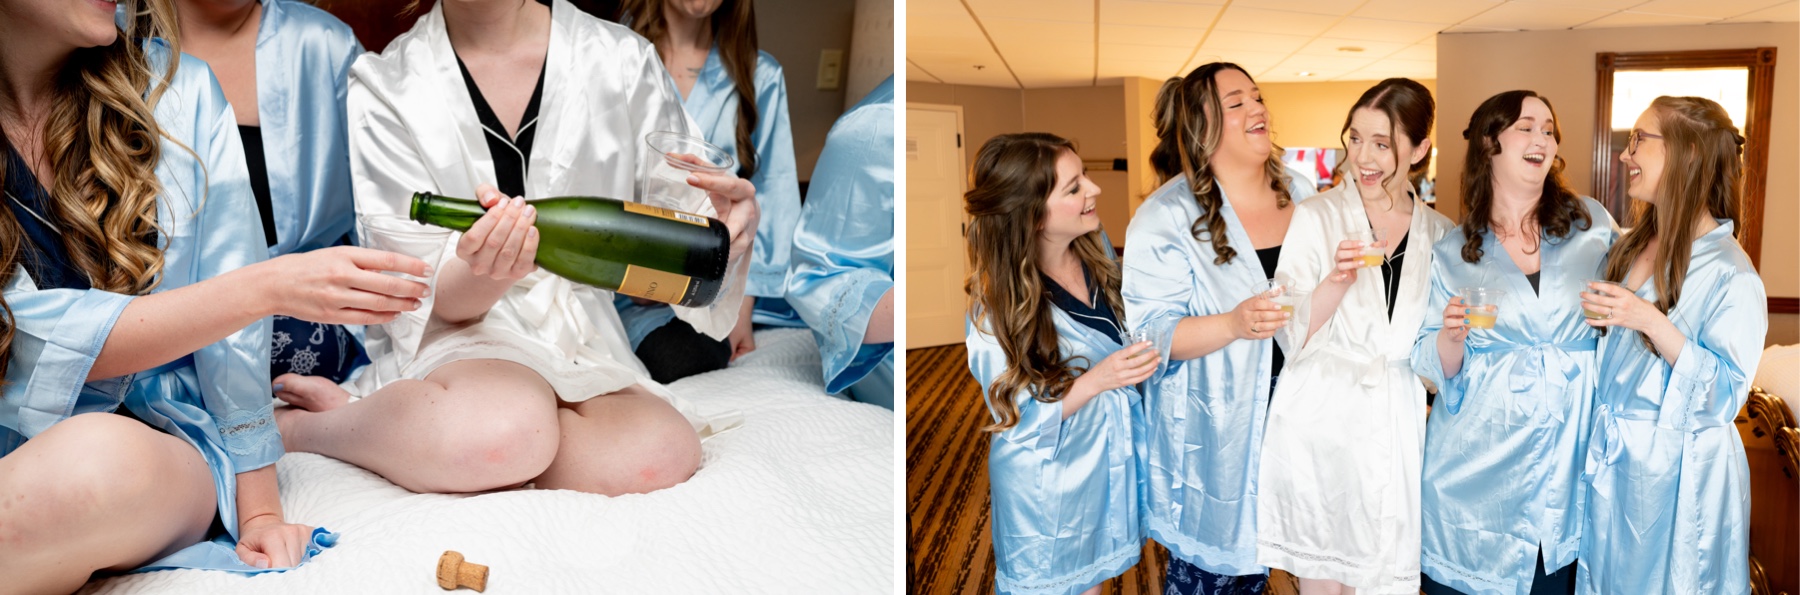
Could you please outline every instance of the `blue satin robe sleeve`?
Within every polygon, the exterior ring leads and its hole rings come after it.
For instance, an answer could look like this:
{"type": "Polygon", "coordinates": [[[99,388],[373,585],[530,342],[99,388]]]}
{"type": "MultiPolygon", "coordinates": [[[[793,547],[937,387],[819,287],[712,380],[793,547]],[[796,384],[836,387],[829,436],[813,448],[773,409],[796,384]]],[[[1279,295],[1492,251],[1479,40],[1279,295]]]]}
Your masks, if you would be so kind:
{"type": "Polygon", "coordinates": [[[1697,333],[1689,335],[1677,357],[1662,395],[1657,422],[1658,427],[1686,432],[1700,425],[1728,425],[1747,400],[1750,383],[1761,355],[1768,326],[1765,289],[1759,276],[1752,271],[1737,271],[1712,288],[1719,296],[1710,315],[1703,317],[1704,323],[1695,325],[1697,333]]]}
{"type": "Polygon", "coordinates": [[[893,342],[868,345],[862,342],[874,308],[882,296],[894,290],[894,135],[893,84],[891,78],[841,118],[828,135],[810,187],[810,196],[793,237],[794,250],[786,291],[790,305],[806,320],[819,344],[828,392],[837,393],[860,381],[893,353],[893,342]]]}
{"type": "MultiPolygon", "coordinates": [[[[755,70],[758,120],[751,138],[758,161],[757,170],[750,180],[755,187],[761,215],[755,239],[754,252],[746,290],[747,295],[762,297],[782,297],[784,293],[797,224],[801,216],[801,206],[785,83],[780,65],[767,52],[760,52],[755,70]]],[[[731,120],[731,134],[735,141],[736,117],[731,120]]],[[[887,149],[889,162],[892,158],[891,142],[887,149]]]]}
{"type": "MultiPolygon", "coordinates": [[[[1466,388],[1466,373],[1446,378],[1437,344],[1438,339],[1443,327],[1443,313],[1453,295],[1452,290],[1446,285],[1447,274],[1445,270],[1447,258],[1461,260],[1460,251],[1439,250],[1434,245],[1425,319],[1413,348],[1410,359],[1413,369],[1429,387],[1434,387],[1437,393],[1436,405],[1453,415],[1460,411],[1466,388]]],[[[1453,241],[1460,247],[1463,236],[1459,230],[1452,230],[1439,245],[1446,241],[1453,241]]]]}
{"type": "MultiPolygon", "coordinates": [[[[233,113],[215,82],[209,89],[209,100],[200,102],[195,132],[200,135],[191,148],[200,155],[205,169],[191,189],[204,182],[204,192],[182,200],[164,201],[174,209],[174,228],[187,227],[193,236],[184,250],[173,237],[165,254],[165,279],[180,281],[182,285],[204,281],[267,258],[266,246],[233,113]],[[199,210],[195,213],[186,209],[190,203],[199,210]]],[[[262,319],[192,353],[203,408],[211,415],[236,474],[274,464],[285,452],[272,415],[273,403],[267,377],[270,348],[270,320],[262,319]]],[[[178,159],[179,149],[165,145],[164,160],[178,159]]],[[[164,196],[180,192],[165,183],[164,196]]]]}
{"type": "Polygon", "coordinates": [[[134,297],[100,290],[36,289],[24,269],[19,267],[5,293],[15,331],[0,409],[0,454],[5,454],[60,421],[79,413],[108,410],[118,404],[118,395],[108,399],[92,399],[82,394],[84,382],[118,317],[134,297]]]}

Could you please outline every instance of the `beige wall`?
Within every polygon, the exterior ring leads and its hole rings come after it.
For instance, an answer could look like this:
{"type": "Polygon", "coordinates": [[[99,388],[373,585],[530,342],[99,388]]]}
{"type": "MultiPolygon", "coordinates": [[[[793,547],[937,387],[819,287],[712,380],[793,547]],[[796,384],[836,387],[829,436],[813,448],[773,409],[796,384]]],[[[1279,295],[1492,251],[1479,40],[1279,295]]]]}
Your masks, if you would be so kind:
{"type": "Polygon", "coordinates": [[[788,104],[798,179],[809,180],[830,127],[846,109],[846,85],[840,84],[836,90],[817,90],[817,76],[822,49],[844,50],[849,60],[855,0],[759,0],[755,5],[760,50],[770,53],[782,66],[788,94],[788,104]]]}
{"type": "MultiPolygon", "coordinates": [[[[1271,114],[1275,141],[1280,146],[1293,147],[1342,148],[1340,132],[1350,108],[1363,93],[1378,81],[1349,81],[1345,82],[1284,83],[1259,83],[1265,102],[1271,114]]],[[[1435,80],[1419,80],[1432,93],[1435,100],[1437,92],[1435,80]]],[[[1436,142],[1436,125],[1430,138],[1436,142]]],[[[1461,122],[1455,129],[1460,132],[1461,122]]]]}
{"type": "MultiPolygon", "coordinates": [[[[996,135],[1029,131],[1047,132],[1074,140],[1084,160],[1107,161],[1117,158],[1129,158],[1126,147],[1125,88],[1118,86],[1084,87],[1024,90],[939,84],[908,81],[907,102],[963,106],[964,140],[966,167],[971,168],[981,145],[996,135]]],[[[1130,217],[1128,174],[1092,167],[1088,175],[1103,189],[1098,211],[1113,243],[1121,243],[1130,217]]]]}
{"type": "Polygon", "coordinates": [[[1130,212],[1132,216],[1148,195],[1159,187],[1155,171],[1149,166],[1149,157],[1159,142],[1156,131],[1154,118],[1155,100],[1163,82],[1162,80],[1143,78],[1131,78],[1124,80],[1126,116],[1125,128],[1127,139],[1127,149],[1130,171],[1128,185],[1130,212]]]}
{"type": "MultiPolygon", "coordinates": [[[[1584,194],[1591,191],[1595,93],[1594,53],[1739,48],[1775,46],[1777,54],[1760,268],[1769,296],[1800,297],[1800,235],[1793,231],[1800,226],[1800,95],[1800,24],[1780,23],[1477,34],[1445,34],[1437,36],[1440,128],[1460,131],[1476,106],[1491,95],[1511,89],[1530,88],[1550,98],[1562,122],[1563,140],[1558,151],[1568,162],[1566,174],[1570,183],[1584,194]]],[[[1456,134],[1440,135],[1439,172],[1439,208],[1455,219],[1462,211],[1457,191],[1466,143],[1456,134]]],[[[1770,341],[1800,337],[1800,321],[1791,315],[1771,316],[1770,341]]]]}

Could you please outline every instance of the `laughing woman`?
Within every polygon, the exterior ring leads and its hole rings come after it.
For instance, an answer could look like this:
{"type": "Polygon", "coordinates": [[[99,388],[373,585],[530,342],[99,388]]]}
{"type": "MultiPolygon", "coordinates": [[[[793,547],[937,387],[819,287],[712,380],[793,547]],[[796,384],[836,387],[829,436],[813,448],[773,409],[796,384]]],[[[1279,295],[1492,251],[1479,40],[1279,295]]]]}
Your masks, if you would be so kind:
{"type": "Polygon", "coordinates": [[[427,287],[381,274],[379,270],[424,274],[423,261],[348,246],[268,259],[231,108],[203,62],[182,56],[169,0],[124,3],[125,30],[115,24],[113,3],[52,0],[0,0],[0,179],[6,197],[0,211],[0,375],[0,578],[0,591],[73,592],[94,573],[165,568],[209,568],[248,572],[296,565],[322,544],[305,526],[284,522],[274,464],[284,451],[271,416],[267,376],[270,339],[267,317],[280,314],[334,324],[377,324],[416,307],[427,287]]]}
{"type": "Polygon", "coordinates": [[[1426,170],[1435,105],[1427,88],[1408,78],[1386,79],[1362,94],[1341,129],[1348,159],[1342,166],[1354,183],[1341,185],[1297,206],[1275,278],[1296,295],[1296,319],[1275,338],[1290,356],[1272,402],[1260,469],[1258,518],[1259,564],[1284,569],[1300,578],[1301,594],[1372,593],[1414,593],[1418,592],[1420,469],[1425,427],[1426,391],[1406,360],[1425,317],[1433,245],[1455,226],[1418,198],[1408,178],[1426,170]],[[1372,230],[1385,230],[1383,263],[1365,270],[1360,262],[1364,245],[1356,239],[1372,230]]]}
{"type": "Polygon", "coordinates": [[[1616,234],[1611,218],[1597,201],[1576,195],[1563,178],[1559,126],[1549,102],[1534,92],[1519,90],[1494,95],[1476,109],[1462,135],[1469,141],[1461,190],[1468,209],[1460,229],[1433,246],[1430,314],[1411,350],[1411,368],[1440,391],[1427,425],[1421,498],[1423,592],[1503,594],[1564,593],[1571,589],[1580,534],[1581,490],[1577,489],[1594,381],[1596,332],[1584,324],[1579,295],[1585,280],[1595,277],[1616,234]],[[1492,324],[1474,331],[1463,289],[1503,290],[1492,324]]]}
{"type": "Polygon", "coordinates": [[[1587,307],[1605,316],[1588,324],[1611,329],[1601,346],[1596,412],[1587,460],[1588,498],[1580,581],[1582,593],[1748,593],[1749,480],[1746,456],[1733,424],[1757,369],[1768,325],[1764,284],[1737,240],[1738,200],[1742,192],[1741,137],[1723,107],[1702,97],[1658,97],[1637,120],[1622,160],[1631,171],[1627,192],[1638,209],[1637,225],[1621,239],[1606,262],[1604,278],[1624,285],[1592,283],[1587,307]]]}
{"type": "Polygon", "coordinates": [[[1236,64],[1210,63],[1162,85],[1155,111],[1160,142],[1150,158],[1164,184],[1141,205],[1127,232],[1122,292],[1133,330],[1147,331],[1168,364],[1149,382],[1145,397],[1146,526],[1149,535],[1171,550],[1165,593],[1261,593],[1268,571],[1257,563],[1255,479],[1270,392],[1282,358],[1271,337],[1291,318],[1262,293],[1262,286],[1273,276],[1296,201],[1313,193],[1304,180],[1285,171],[1269,134],[1270,115],[1252,78],[1236,64]]]}
{"type": "Polygon", "coordinates": [[[1137,563],[1143,546],[1138,515],[1140,481],[1134,443],[1141,424],[1140,397],[1135,385],[1148,377],[1158,364],[1148,341],[1126,346],[1120,318],[1119,274],[1101,237],[1095,205],[1100,190],[1087,177],[1071,143],[1049,134],[1026,133],[998,136],[983,145],[975,163],[974,186],[965,196],[972,272],[967,285],[971,310],[967,341],[971,372],[980,384],[994,422],[989,461],[998,592],[1048,595],[1098,591],[1098,584],[1137,563]]]}

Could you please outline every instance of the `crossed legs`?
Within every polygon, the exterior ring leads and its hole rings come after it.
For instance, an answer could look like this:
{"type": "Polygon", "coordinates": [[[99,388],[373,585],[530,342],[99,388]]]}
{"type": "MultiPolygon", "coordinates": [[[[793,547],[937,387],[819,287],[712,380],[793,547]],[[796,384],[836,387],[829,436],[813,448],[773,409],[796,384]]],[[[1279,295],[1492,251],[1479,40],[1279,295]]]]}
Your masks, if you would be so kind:
{"type": "Polygon", "coordinates": [[[550,384],[528,367],[502,360],[463,360],[441,366],[423,380],[397,381],[352,404],[342,389],[322,378],[287,375],[275,380],[284,387],[277,395],[296,407],[276,410],[281,432],[288,450],[323,454],[364,467],[414,492],[472,492],[512,488],[531,482],[544,489],[570,489],[608,495],[648,492],[675,485],[691,476],[700,462],[700,443],[690,424],[669,403],[637,385],[578,403],[559,402],[550,384]]]}

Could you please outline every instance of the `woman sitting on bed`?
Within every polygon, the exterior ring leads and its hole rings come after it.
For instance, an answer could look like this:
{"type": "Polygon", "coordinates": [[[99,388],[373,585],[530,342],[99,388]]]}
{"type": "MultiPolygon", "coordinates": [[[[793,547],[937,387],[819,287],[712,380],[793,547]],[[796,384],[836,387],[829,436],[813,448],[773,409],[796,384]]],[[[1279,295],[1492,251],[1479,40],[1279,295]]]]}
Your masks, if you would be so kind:
{"type": "MultiPolygon", "coordinates": [[[[524,198],[588,195],[634,198],[639,177],[659,158],[642,140],[647,133],[666,130],[697,136],[651,44],[622,27],[593,18],[561,0],[552,5],[501,0],[442,1],[380,55],[364,54],[352,68],[348,104],[355,201],[363,244],[394,248],[432,263],[434,289],[420,309],[367,332],[371,364],[343,387],[316,377],[282,376],[278,396],[298,407],[277,414],[286,443],[291,450],[320,453],[362,466],[416,492],[475,492],[526,484],[612,495],[654,491],[686,480],[700,465],[699,419],[681,412],[672,393],[654,381],[633,355],[607,292],[536,270],[535,210],[524,198]],[[415,224],[405,218],[415,191],[479,198],[490,210],[465,235],[415,224]]],[[[732,241],[727,287],[710,308],[675,308],[676,316],[718,340],[731,331],[740,312],[746,255],[759,218],[751,183],[733,177],[695,174],[691,194],[658,206],[720,216],[730,229],[732,241]]]]}
{"type": "Polygon", "coordinates": [[[271,416],[267,375],[272,314],[336,324],[377,324],[416,307],[427,286],[382,275],[382,269],[423,275],[427,265],[414,258],[347,246],[269,259],[231,109],[205,64],[180,55],[170,1],[124,2],[127,29],[120,31],[112,4],[40,0],[0,0],[0,260],[0,376],[0,592],[73,592],[94,573],[165,568],[212,568],[247,572],[294,566],[312,553],[311,528],[284,521],[274,464],[284,451],[271,416]]]}

